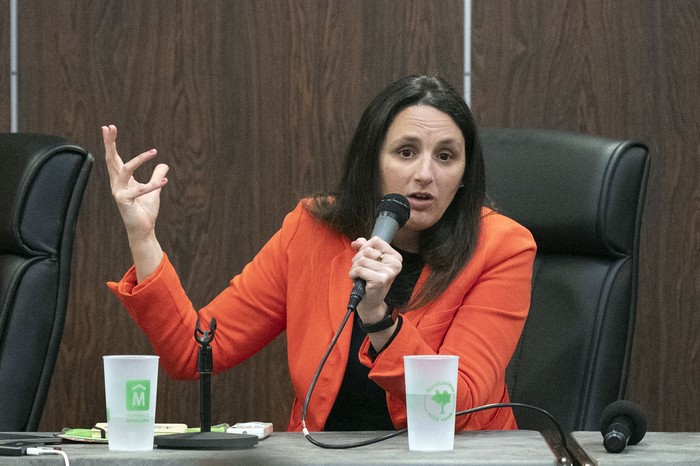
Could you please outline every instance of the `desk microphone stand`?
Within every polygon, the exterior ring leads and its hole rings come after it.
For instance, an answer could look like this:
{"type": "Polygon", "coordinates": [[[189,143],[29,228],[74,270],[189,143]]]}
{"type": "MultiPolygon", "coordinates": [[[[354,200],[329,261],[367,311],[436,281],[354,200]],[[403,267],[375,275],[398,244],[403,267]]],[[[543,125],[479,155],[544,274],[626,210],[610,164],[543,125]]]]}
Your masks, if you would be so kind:
{"type": "Polygon", "coordinates": [[[225,450],[250,448],[258,443],[258,437],[254,435],[226,433],[222,432],[211,432],[211,374],[213,370],[213,361],[211,343],[215,337],[216,321],[213,317],[209,325],[209,331],[200,330],[200,319],[197,320],[194,337],[199,344],[198,365],[197,369],[200,374],[200,432],[156,436],[153,443],[160,448],[208,450],[225,450]]]}

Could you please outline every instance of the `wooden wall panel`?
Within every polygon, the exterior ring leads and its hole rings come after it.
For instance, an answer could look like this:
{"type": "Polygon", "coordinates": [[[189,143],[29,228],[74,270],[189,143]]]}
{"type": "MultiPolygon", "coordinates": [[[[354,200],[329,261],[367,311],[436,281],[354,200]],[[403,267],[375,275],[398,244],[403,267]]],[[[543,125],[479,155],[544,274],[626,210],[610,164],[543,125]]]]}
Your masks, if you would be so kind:
{"type": "MultiPolygon", "coordinates": [[[[408,1],[230,1],[162,0],[158,2],[115,1],[24,0],[20,5],[21,128],[28,130],[59,134],[87,147],[97,158],[85,197],[77,232],[68,316],[63,342],[41,427],[50,431],[67,426],[87,426],[105,418],[101,357],[105,354],[153,352],[147,341],[103,283],[119,278],[131,264],[125,237],[111,196],[103,163],[99,125],[113,122],[120,128],[119,151],[126,158],[156,146],[160,161],[170,164],[169,183],[163,192],[157,232],[196,308],[203,305],[226,286],[281,224],[282,218],[306,192],[330,188],[339,174],[342,155],[363,108],[377,91],[398,77],[412,73],[441,74],[459,85],[463,77],[463,6],[460,0],[434,2],[408,1]]],[[[235,422],[255,419],[273,421],[277,430],[285,429],[292,398],[287,369],[283,336],[242,365],[213,379],[213,422],[235,422]]],[[[158,395],[158,420],[198,425],[198,382],[171,381],[161,373],[158,395]]]]}
{"type": "Polygon", "coordinates": [[[9,32],[10,28],[10,15],[9,0],[0,0],[0,35],[0,132],[10,132],[10,36],[9,32]]]}
{"type": "Polygon", "coordinates": [[[649,413],[650,430],[700,430],[700,383],[700,247],[700,98],[697,81],[700,71],[700,3],[690,0],[667,2],[656,0],[577,0],[555,1],[525,0],[473,0],[472,103],[479,124],[491,126],[541,127],[641,140],[649,145],[652,159],[642,235],[638,313],[627,397],[642,404],[649,413]]]}

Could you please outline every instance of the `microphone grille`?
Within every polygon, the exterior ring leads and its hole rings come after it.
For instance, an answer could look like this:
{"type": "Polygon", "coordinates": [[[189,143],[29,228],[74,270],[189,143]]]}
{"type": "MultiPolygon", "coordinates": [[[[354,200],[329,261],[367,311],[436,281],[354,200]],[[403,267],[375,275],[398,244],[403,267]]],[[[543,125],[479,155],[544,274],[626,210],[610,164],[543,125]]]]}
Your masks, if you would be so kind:
{"type": "Polygon", "coordinates": [[[634,429],[627,444],[634,445],[640,442],[646,433],[647,425],[646,417],[642,408],[636,403],[626,400],[617,400],[606,407],[602,413],[600,426],[601,432],[604,436],[614,418],[618,416],[627,416],[634,424],[634,429]]]}
{"type": "Polygon", "coordinates": [[[384,196],[381,200],[378,206],[378,212],[389,212],[395,215],[398,224],[401,227],[407,222],[410,216],[410,205],[406,197],[400,194],[392,193],[384,196]]]}

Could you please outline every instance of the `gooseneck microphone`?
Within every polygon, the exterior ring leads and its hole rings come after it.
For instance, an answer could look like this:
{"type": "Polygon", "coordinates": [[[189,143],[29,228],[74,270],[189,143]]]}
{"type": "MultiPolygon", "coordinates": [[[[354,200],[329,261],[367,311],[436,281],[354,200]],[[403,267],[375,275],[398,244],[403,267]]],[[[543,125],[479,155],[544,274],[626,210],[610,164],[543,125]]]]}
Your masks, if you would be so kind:
{"type": "MultiPolygon", "coordinates": [[[[378,206],[378,213],[374,228],[370,237],[378,237],[389,243],[391,242],[395,234],[408,220],[410,216],[410,204],[405,196],[398,194],[388,194],[383,197],[378,206]]],[[[348,308],[354,310],[365,295],[365,280],[360,279],[356,279],[349,298],[348,308]]]]}
{"type": "Polygon", "coordinates": [[[634,445],[640,442],[646,433],[647,423],[645,415],[641,407],[633,402],[625,400],[619,400],[612,403],[605,408],[601,417],[600,429],[604,439],[603,443],[606,450],[611,453],[619,453],[623,451],[627,445],[634,445]]]}

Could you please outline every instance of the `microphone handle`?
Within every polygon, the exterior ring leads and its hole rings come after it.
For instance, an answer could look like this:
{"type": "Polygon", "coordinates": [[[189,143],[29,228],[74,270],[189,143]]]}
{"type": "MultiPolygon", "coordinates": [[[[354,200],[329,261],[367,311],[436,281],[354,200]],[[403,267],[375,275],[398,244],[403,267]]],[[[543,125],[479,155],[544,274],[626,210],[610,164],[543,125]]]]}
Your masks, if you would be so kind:
{"type": "Polygon", "coordinates": [[[632,433],[633,426],[629,417],[621,415],[616,417],[615,417],[608,428],[604,438],[604,446],[607,451],[611,453],[619,453],[624,450],[632,433]]]}
{"type": "Polygon", "coordinates": [[[354,311],[357,309],[357,306],[364,296],[366,283],[365,280],[357,278],[359,279],[355,279],[353,287],[351,292],[349,301],[348,308],[354,311]]]}
{"type": "Polygon", "coordinates": [[[370,238],[377,236],[390,244],[395,234],[399,230],[400,226],[394,213],[383,211],[379,213],[377,218],[370,238]]]}

